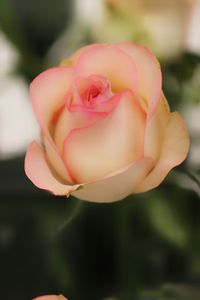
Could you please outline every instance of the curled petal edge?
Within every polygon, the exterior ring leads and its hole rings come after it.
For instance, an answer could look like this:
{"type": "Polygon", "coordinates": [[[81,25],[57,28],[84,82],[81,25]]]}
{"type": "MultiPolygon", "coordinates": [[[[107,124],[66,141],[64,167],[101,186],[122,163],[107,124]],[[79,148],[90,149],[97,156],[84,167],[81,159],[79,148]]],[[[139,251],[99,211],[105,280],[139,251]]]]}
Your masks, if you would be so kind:
{"type": "Polygon", "coordinates": [[[52,173],[46,158],[45,153],[41,145],[40,146],[37,142],[33,141],[29,146],[26,153],[25,160],[25,172],[27,176],[38,188],[46,190],[54,194],[55,195],[65,195],[67,196],[72,192],[76,190],[81,186],[80,184],[70,185],[64,184],[60,182],[60,181],[56,179],[56,175],[52,173]]]}
{"type": "Polygon", "coordinates": [[[44,295],[46,296],[42,296],[32,299],[35,300],[69,300],[62,295],[44,295]]]}
{"type": "Polygon", "coordinates": [[[52,173],[46,160],[45,154],[41,145],[40,145],[34,141],[29,145],[26,155],[25,160],[25,172],[27,176],[38,188],[46,190],[54,194],[59,196],[63,195],[68,196],[71,194],[80,199],[93,202],[97,202],[101,203],[108,202],[114,202],[120,200],[129,195],[132,191],[146,176],[150,171],[153,165],[153,160],[150,158],[146,158],[139,160],[132,164],[124,168],[112,173],[97,181],[84,184],[77,184],[71,186],[60,182],[56,179],[54,174],[52,173]],[[122,188],[119,190],[116,189],[116,185],[118,185],[120,184],[122,188]]]}
{"type": "Polygon", "coordinates": [[[114,96],[117,104],[112,111],[112,113],[102,118],[100,122],[93,121],[85,126],[73,129],[67,136],[63,144],[63,159],[68,170],[74,179],[75,182],[88,182],[95,181],[102,178],[108,174],[120,169],[143,157],[143,136],[145,121],[145,116],[130,90],[122,93],[114,96]],[[104,163],[102,165],[101,161],[96,160],[96,157],[100,157],[104,163]],[[136,127],[134,122],[131,121],[134,119],[138,125],[138,127],[136,127]],[[117,128],[118,134],[115,133],[117,128]],[[125,147],[121,145],[127,145],[125,147]]]}
{"type": "Polygon", "coordinates": [[[187,128],[184,121],[181,116],[178,112],[174,112],[170,114],[168,126],[166,129],[165,136],[163,142],[162,147],[159,158],[155,166],[142,183],[138,187],[135,191],[135,193],[140,193],[145,192],[157,187],[164,179],[170,171],[173,168],[179,165],[186,159],[189,149],[190,142],[189,135],[187,128]]]}
{"type": "Polygon", "coordinates": [[[77,198],[91,202],[104,203],[108,203],[115,202],[121,200],[131,194],[135,188],[139,185],[151,170],[153,166],[153,158],[143,158],[133,163],[128,166],[110,174],[101,179],[87,184],[81,189],[72,193],[77,198]]]}
{"type": "Polygon", "coordinates": [[[36,77],[32,82],[30,86],[30,93],[34,112],[42,130],[42,134],[45,136],[48,141],[48,147],[53,155],[55,161],[57,161],[56,168],[62,177],[67,181],[72,182],[70,175],[64,165],[49,131],[49,125],[50,121],[54,114],[61,106],[65,104],[65,97],[71,82],[73,76],[73,72],[72,68],[54,67],[43,72],[36,77]]]}
{"type": "Polygon", "coordinates": [[[147,101],[148,106],[147,109],[147,114],[149,119],[152,117],[160,101],[162,93],[162,75],[160,65],[158,61],[155,56],[149,49],[144,46],[129,42],[123,42],[116,45],[119,48],[132,58],[136,65],[138,72],[139,87],[140,93],[144,98],[143,100],[147,101]]]}

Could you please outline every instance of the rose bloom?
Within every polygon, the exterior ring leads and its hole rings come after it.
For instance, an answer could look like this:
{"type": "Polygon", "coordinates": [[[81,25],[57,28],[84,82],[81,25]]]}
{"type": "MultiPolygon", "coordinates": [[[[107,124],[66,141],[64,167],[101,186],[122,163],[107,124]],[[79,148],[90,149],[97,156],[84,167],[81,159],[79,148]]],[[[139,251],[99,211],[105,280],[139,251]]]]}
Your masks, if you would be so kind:
{"type": "Polygon", "coordinates": [[[41,296],[34,299],[32,300],[68,300],[62,295],[57,295],[59,296],[55,295],[44,295],[46,296],[41,296]]]}
{"type": "Polygon", "coordinates": [[[102,18],[99,21],[98,17],[91,28],[92,35],[97,42],[121,42],[125,40],[130,39],[135,42],[139,42],[146,46],[150,47],[159,58],[166,61],[175,59],[179,55],[185,50],[188,29],[191,18],[192,9],[196,1],[197,0],[103,0],[102,18]]]}
{"type": "Polygon", "coordinates": [[[171,113],[166,99],[162,91],[162,77],[159,63],[150,51],[143,47],[130,43],[121,43],[116,45],[96,44],[84,47],[62,62],[60,66],[47,70],[34,79],[30,88],[30,92],[34,110],[41,129],[42,144],[33,141],[28,148],[25,159],[25,172],[30,179],[37,187],[50,191],[56,195],[73,195],[81,199],[96,202],[112,202],[122,199],[132,193],[141,193],[152,189],[158,186],[172,168],[178,165],[185,159],[188,152],[189,144],[188,132],[182,118],[178,112],[171,113]]]}

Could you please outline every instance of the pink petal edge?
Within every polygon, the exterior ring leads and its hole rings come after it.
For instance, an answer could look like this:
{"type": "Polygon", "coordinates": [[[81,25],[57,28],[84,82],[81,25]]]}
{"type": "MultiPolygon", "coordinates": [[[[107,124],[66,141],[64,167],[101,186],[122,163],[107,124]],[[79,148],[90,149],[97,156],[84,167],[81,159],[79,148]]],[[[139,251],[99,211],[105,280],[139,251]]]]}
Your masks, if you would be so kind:
{"type": "Polygon", "coordinates": [[[77,59],[74,66],[76,76],[89,76],[93,74],[100,75],[106,77],[110,81],[113,92],[122,92],[128,89],[132,91],[137,99],[139,98],[138,89],[138,78],[137,69],[134,62],[129,55],[114,45],[100,44],[95,44],[81,52],[77,59]]]}
{"type": "Polygon", "coordinates": [[[67,136],[64,142],[63,153],[63,159],[75,182],[86,183],[105,176],[113,171],[129,164],[143,156],[144,131],[145,119],[143,112],[130,91],[120,94],[119,103],[112,112],[103,118],[97,124],[96,120],[84,127],[78,128],[74,128],[67,136]],[[137,120],[140,129],[133,124],[135,124],[132,119],[137,120]],[[127,144],[127,148],[123,146],[127,144]],[[97,161],[96,157],[100,158],[97,161]],[[127,117],[129,121],[128,124],[127,117]],[[106,164],[106,169],[104,168],[106,164]]]}
{"type": "Polygon", "coordinates": [[[60,182],[56,179],[54,174],[52,174],[52,173],[47,162],[44,151],[41,145],[40,146],[37,142],[33,141],[29,146],[26,153],[25,160],[25,172],[27,176],[38,188],[46,190],[51,192],[55,195],[64,195],[68,196],[72,191],[74,191],[80,187],[81,185],[79,184],[71,186],[71,185],[64,184],[60,182]]]}
{"type": "Polygon", "coordinates": [[[43,295],[45,296],[41,296],[33,299],[34,300],[69,300],[62,295],[43,295]]]}
{"type": "Polygon", "coordinates": [[[135,192],[138,193],[145,192],[152,189],[157,187],[164,179],[167,175],[171,169],[179,165],[186,159],[189,149],[190,142],[189,139],[189,134],[186,126],[181,116],[178,112],[174,112],[170,114],[170,119],[165,133],[165,137],[162,146],[161,153],[156,165],[137,189],[135,192]]]}
{"type": "Polygon", "coordinates": [[[72,182],[72,179],[62,160],[49,131],[49,123],[55,112],[63,105],[65,105],[65,97],[70,86],[73,75],[73,70],[69,68],[58,67],[54,67],[43,72],[36,77],[32,82],[30,86],[30,94],[34,111],[43,133],[47,140],[48,148],[51,148],[50,152],[53,152],[54,160],[58,162],[55,164],[55,168],[58,173],[67,181],[72,182]]]}
{"type": "Polygon", "coordinates": [[[160,65],[154,54],[150,50],[144,46],[129,42],[126,42],[117,44],[119,48],[132,58],[136,65],[139,75],[138,73],[139,86],[140,96],[143,96],[148,103],[148,118],[151,118],[155,111],[158,105],[161,98],[162,88],[162,75],[160,65]]]}
{"type": "Polygon", "coordinates": [[[108,175],[101,179],[87,184],[81,189],[72,193],[77,198],[91,202],[104,203],[108,203],[115,202],[121,200],[134,192],[137,187],[143,180],[151,170],[153,165],[153,160],[150,158],[144,158],[137,161],[128,166],[121,169],[108,175]]]}

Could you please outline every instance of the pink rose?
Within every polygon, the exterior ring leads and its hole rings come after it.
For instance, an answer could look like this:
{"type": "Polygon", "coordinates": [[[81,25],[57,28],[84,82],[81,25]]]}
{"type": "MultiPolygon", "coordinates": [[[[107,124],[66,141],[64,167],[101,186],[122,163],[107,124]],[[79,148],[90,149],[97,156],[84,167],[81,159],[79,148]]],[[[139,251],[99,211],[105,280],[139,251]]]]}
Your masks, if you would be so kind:
{"type": "Polygon", "coordinates": [[[39,297],[38,297],[32,300],[68,300],[62,295],[57,295],[59,296],[55,295],[47,295],[39,297]]]}
{"type": "Polygon", "coordinates": [[[121,43],[116,45],[95,44],[81,48],[72,56],[62,62],[60,66],[48,70],[39,75],[31,84],[30,92],[34,110],[41,129],[42,144],[33,141],[28,148],[25,160],[25,172],[30,179],[37,187],[50,191],[56,195],[67,195],[71,194],[81,199],[97,202],[113,202],[121,199],[132,193],[141,193],[157,187],[163,180],[171,169],[179,164],[185,159],[188,152],[189,144],[188,132],[182,118],[178,112],[171,113],[167,102],[162,91],[162,77],[159,63],[148,49],[131,43],[121,43]]]}

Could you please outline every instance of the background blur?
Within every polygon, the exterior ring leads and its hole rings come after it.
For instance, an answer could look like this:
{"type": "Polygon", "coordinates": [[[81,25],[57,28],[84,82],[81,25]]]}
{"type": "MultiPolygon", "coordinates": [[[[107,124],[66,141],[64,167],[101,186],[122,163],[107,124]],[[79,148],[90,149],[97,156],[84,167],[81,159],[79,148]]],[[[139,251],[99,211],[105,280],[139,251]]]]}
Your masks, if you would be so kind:
{"type": "Polygon", "coordinates": [[[0,0],[0,298],[6,300],[28,300],[40,295],[51,293],[62,293],[72,300],[200,300],[200,133],[200,0],[58,0],[0,0]],[[25,149],[31,140],[38,137],[38,130],[31,108],[28,92],[28,85],[37,74],[46,68],[53,65],[82,45],[93,42],[118,42],[124,40],[132,40],[150,47],[157,55],[162,65],[164,86],[164,91],[170,103],[172,110],[180,110],[184,116],[189,127],[192,144],[188,160],[170,174],[163,184],[156,190],[142,195],[132,196],[118,203],[102,205],[80,202],[74,198],[57,198],[39,190],[32,185],[24,175],[23,164],[25,149]]]}

